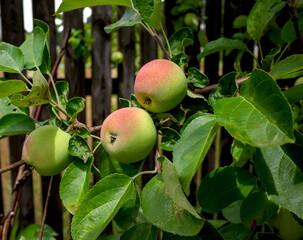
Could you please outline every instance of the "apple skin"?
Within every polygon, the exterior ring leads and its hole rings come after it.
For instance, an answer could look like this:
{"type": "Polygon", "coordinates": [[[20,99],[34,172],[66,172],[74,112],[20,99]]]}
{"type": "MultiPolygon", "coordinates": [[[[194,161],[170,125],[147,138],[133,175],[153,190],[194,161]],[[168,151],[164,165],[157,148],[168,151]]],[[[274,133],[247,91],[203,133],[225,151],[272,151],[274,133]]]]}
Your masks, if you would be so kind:
{"type": "Polygon", "coordinates": [[[146,111],[142,109],[134,107],[120,109],[110,114],[103,122],[101,130],[101,141],[104,148],[109,155],[123,163],[133,163],[144,159],[151,151],[156,142],[157,136],[157,132],[152,119],[146,111]]]}
{"type": "Polygon", "coordinates": [[[186,76],[182,70],[178,65],[171,61],[163,59],[158,59],[147,63],[140,69],[137,75],[135,80],[134,91],[136,97],[141,106],[150,111],[156,113],[166,112],[172,109],[178,105],[183,99],[186,96],[187,90],[186,76]]]}
{"type": "Polygon", "coordinates": [[[268,220],[268,224],[278,229],[279,231],[279,236],[284,240],[302,240],[303,238],[303,226],[300,225],[296,219],[295,219],[290,211],[284,208],[280,208],[277,214],[273,216],[268,220]]]}
{"type": "Polygon", "coordinates": [[[29,165],[33,166],[40,175],[45,176],[52,176],[58,174],[66,168],[71,162],[68,152],[69,141],[71,137],[70,135],[59,128],[55,126],[50,125],[46,125],[38,128],[32,132],[27,138],[24,144],[23,149],[22,156],[24,161],[29,165]]]}

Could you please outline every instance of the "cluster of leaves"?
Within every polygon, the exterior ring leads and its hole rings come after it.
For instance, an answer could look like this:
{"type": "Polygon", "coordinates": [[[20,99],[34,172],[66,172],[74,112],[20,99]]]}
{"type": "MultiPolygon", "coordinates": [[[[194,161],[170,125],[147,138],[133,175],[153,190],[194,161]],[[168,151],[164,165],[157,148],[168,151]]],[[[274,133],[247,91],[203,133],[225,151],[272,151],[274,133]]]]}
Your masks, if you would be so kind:
{"type": "MultiPolygon", "coordinates": [[[[132,164],[123,164],[112,158],[98,144],[92,152],[85,139],[90,136],[88,130],[76,122],[77,114],[84,109],[84,100],[80,98],[68,99],[68,83],[64,81],[55,83],[55,91],[50,92],[44,74],[50,75],[48,44],[48,26],[40,21],[35,21],[36,25],[32,35],[19,48],[5,43],[0,44],[0,71],[18,73],[27,80],[30,88],[20,80],[1,79],[0,85],[1,93],[0,138],[29,132],[36,128],[34,121],[28,115],[28,106],[48,104],[52,117],[46,122],[37,124],[55,124],[65,129],[72,125],[69,152],[75,159],[67,169],[60,183],[60,195],[65,207],[73,216],[71,230],[73,239],[109,239],[101,233],[112,221],[118,228],[118,235],[123,239],[157,239],[159,234],[163,240],[176,239],[247,239],[251,233],[250,225],[262,225],[282,207],[289,210],[299,219],[303,219],[302,195],[303,191],[303,178],[301,157],[303,152],[303,134],[294,128],[294,107],[303,97],[303,85],[299,84],[284,91],[279,87],[277,80],[300,77],[303,73],[303,54],[295,54],[278,61],[284,52],[277,48],[261,59],[260,64],[255,56],[257,68],[247,74],[247,79],[239,89],[237,78],[244,77],[242,73],[232,72],[222,77],[217,88],[207,98],[191,90],[179,106],[169,112],[152,115],[159,132],[162,136],[161,148],[172,153],[172,161],[162,155],[157,159],[161,164],[161,172],[154,176],[141,190],[138,178],[142,169],[143,162],[132,164]],[[191,191],[192,180],[203,162],[221,126],[234,138],[231,150],[234,162],[228,166],[217,168],[204,177],[196,195],[199,206],[193,206],[187,198],[191,191]],[[204,213],[219,213],[223,214],[225,220],[219,221],[207,220],[204,213]],[[90,188],[89,181],[91,171],[102,179],[90,188]],[[97,150],[101,151],[98,169],[93,164],[93,153],[97,150]],[[33,84],[22,74],[23,69],[33,70],[33,84]],[[63,112],[69,119],[65,120],[60,117],[59,111],[63,112]],[[164,124],[168,119],[172,122],[168,126],[164,124]],[[254,171],[247,170],[247,166],[252,166],[254,171]],[[19,92],[30,92],[25,96],[19,92]]],[[[125,0],[92,0],[88,3],[80,0],[65,0],[57,12],[67,11],[82,7],[109,4],[116,4],[128,7],[124,15],[118,22],[105,28],[109,32],[124,26],[130,26],[141,23],[151,34],[155,34],[151,27],[161,31],[161,1],[125,0]]],[[[247,35],[256,41],[260,41],[266,25],[288,3],[278,0],[259,0],[255,5],[247,19],[247,35]]],[[[192,32],[187,28],[181,28],[171,36],[166,46],[173,61],[180,65],[187,65],[185,48],[193,42],[192,32]]],[[[199,55],[199,59],[215,52],[236,49],[251,52],[243,40],[221,38],[207,44],[199,55]]],[[[209,84],[208,78],[196,68],[189,68],[187,74],[188,83],[196,88],[203,88],[209,84]]],[[[120,102],[123,107],[140,106],[132,94],[130,101],[120,98],[120,102]]],[[[284,45],[289,46],[297,37],[295,33],[284,45]]]]}

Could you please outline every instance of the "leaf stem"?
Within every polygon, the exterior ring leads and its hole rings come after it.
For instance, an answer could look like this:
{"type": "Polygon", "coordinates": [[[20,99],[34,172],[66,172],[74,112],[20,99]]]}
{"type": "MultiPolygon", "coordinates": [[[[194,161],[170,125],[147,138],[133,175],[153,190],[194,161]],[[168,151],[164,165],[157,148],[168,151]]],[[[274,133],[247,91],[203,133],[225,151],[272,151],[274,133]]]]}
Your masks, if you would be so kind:
{"type": "Polygon", "coordinates": [[[172,58],[172,54],[171,49],[169,42],[169,41],[163,28],[163,26],[161,23],[161,30],[166,42],[168,49],[170,57],[172,58]]]}
{"type": "Polygon", "coordinates": [[[253,51],[252,53],[249,49],[245,50],[252,56],[258,67],[258,68],[262,68],[261,67],[258,60],[254,54],[253,55],[253,51]]]}
{"type": "Polygon", "coordinates": [[[102,143],[101,140],[93,150],[92,155],[93,155],[98,148],[102,143]]]}
{"type": "Polygon", "coordinates": [[[97,139],[101,141],[101,137],[99,137],[95,135],[92,135],[91,133],[91,137],[97,139]]]}
{"type": "Polygon", "coordinates": [[[64,109],[53,100],[51,99],[50,103],[53,107],[57,108],[68,117],[69,117],[69,116],[65,109],[64,109]]]}
{"type": "Polygon", "coordinates": [[[48,72],[48,75],[51,81],[53,88],[54,91],[56,96],[57,101],[59,106],[61,107],[61,103],[59,97],[58,92],[56,88],[54,80],[51,74],[48,72]]]}
{"type": "Polygon", "coordinates": [[[288,42],[290,43],[286,43],[288,44],[286,45],[281,53],[278,58],[275,62],[274,64],[278,63],[281,58],[284,54],[285,52],[288,48],[292,42],[288,42]]]}
{"type": "Polygon", "coordinates": [[[158,170],[156,167],[154,170],[148,171],[139,172],[139,173],[132,177],[132,181],[133,180],[142,175],[149,174],[154,174],[158,172],[158,170]]]}
{"type": "Polygon", "coordinates": [[[263,52],[260,40],[257,41],[258,45],[260,54],[261,60],[263,60],[263,56],[264,58],[263,53],[263,52]]]}
{"type": "Polygon", "coordinates": [[[33,87],[33,83],[31,83],[27,77],[23,74],[22,73],[21,71],[20,73],[19,73],[26,82],[32,87],[33,87]]]}

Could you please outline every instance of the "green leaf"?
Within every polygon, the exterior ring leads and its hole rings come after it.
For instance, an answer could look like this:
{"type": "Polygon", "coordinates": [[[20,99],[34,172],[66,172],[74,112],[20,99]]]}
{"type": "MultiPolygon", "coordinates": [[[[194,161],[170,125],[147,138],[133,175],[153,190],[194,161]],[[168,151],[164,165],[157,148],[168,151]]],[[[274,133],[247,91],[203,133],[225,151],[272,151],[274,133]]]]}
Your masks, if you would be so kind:
{"type": "Polygon", "coordinates": [[[119,104],[123,107],[131,107],[131,103],[128,99],[120,98],[119,99],[119,104]]]}
{"type": "Polygon", "coordinates": [[[247,31],[251,36],[254,40],[259,41],[261,37],[263,34],[264,30],[268,23],[279,9],[277,8],[272,8],[272,6],[276,3],[282,1],[280,0],[257,0],[247,19],[247,31]]]}
{"type": "Polygon", "coordinates": [[[303,187],[303,179],[302,168],[303,170],[302,162],[303,148],[294,144],[286,144],[286,145],[268,148],[262,148],[257,150],[255,158],[255,166],[256,172],[264,188],[268,194],[271,200],[294,213],[303,220],[303,207],[302,203],[303,187]]]}
{"type": "Polygon", "coordinates": [[[145,186],[142,191],[141,198],[141,203],[144,215],[151,223],[164,231],[183,236],[193,236],[200,232],[205,220],[199,218],[199,219],[194,216],[181,206],[178,205],[171,197],[166,185],[163,180],[163,175],[160,173],[151,179],[145,186]]]}
{"type": "Polygon", "coordinates": [[[241,168],[229,166],[227,167],[221,167],[215,170],[210,173],[203,179],[198,191],[197,195],[197,199],[200,205],[204,211],[214,213],[220,211],[229,205],[234,201],[244,199],[255,188],[256,184],[256,178],[250,173],[246,170],[241,168]]]}
{"type": "Polygon", "coordinates": [[[163,232],[163,236],[162,240],[200,240],[202,239],[197,236],[190,237],[182,236],[177,235],[165,232],[163,232]]]}
{"type": "Polygon", "coordinates": [[[79,136],[73,136],[69,141],[69,146],[68,150],[70,155],[73,156],[80,158],[84,163],[88,160],[91,155],[91,151],[86,140],[79,136]]]}
{"type": "Polygon", "coordinates": [[[197,56],[199,62],[200,60],[206,56],[207,56],[216,52],[222,51],[225,50],[231,50],[235,49],[244,50],[248,50],[246,44],[239,40],[224,38],[219,38],[219,39],[208,42],[205,46],[202,52],[197,56]]]}
{"type": "Polygon", "coordinates": [[[76,97],[72,98],[68,101],[66,106],[66,110],[69,116],[71,117],[70,122],[71,122],[75,119],[76,119],[78,114],[84,110],[85,106],[85,99],[80,97],[76,97]]]}
{"type": "Polygon", "coordinates": [[[0,98],[0,118],[5,115],[9,113],[21,113],[29,115],[29,108],[20,108],[12,104],[9,98],[10,97],[3,97],[5,98],[0,98]]]}
{"type": "Polygon", "coordinates": [[[245,15],[240,15],[236,17],[233,22],[233,28],[235,29],[242,28],[246,27],[247,16],[245,15]]]}
{"type": "Polygon", "coordinates": [[[270,51],[265,57],[265,58],[261,60],[262,65],[262,69],[266,71],[268,70],[271,64],[274,59],[275,56],[280,53],[281,49],[281,46],[279,45],[277,46],[270,51]]]}
{"type": "Polygon", "coordinates": [[[167,193],[171,198],[174,202],[176,204],[180,207],[187,211],[198,219],[202,219],[201,218],[193,207],[189,202],[185,196],[183,192],[182,187],[179,181],[178,175],[173,163],[166,158],[165,157],[162,163],[162,171],[163,175],[162,176],[165,186],[167,190],[167,193]]]}
{"type": "Polygon", "coordinates": [[[236,72],[231,72],[225,75],[221,78],[220,79],[218,83],[218,88],[221,94],[226,97],[232,96],[236,94],[238,90],[238,86],[236,82],[236,77],[237,79],[238,73],[236,72]]]}
{"type": "Polygon", "coordinates": [[[267,195],[263,192],[257,192],[250,194],[245,200],[244,198],[241,208],[240,213],[243,224],[248,228],[252,225],[254,220],[258,222],[256,223],[259,225],[264,224],[267,219],[278,211],[279,207],[271,201],[268,199],[267,195]]]}
{"type": "Polygon", "coordinates": [[[186,53],[185,52],[181,52],[175,55],[171,58],[171,61],[175,63],[179,66],[181,67],[182,66],[188,67],[188,57],[186,53]]]}
{"type": "Polygon", "coordinates": [[[234,160],[233,165],[236,166],[240,167],[244,166],[251,156],[255,153],[256,149],[256,148],[251,146],[247,144],[243,144],[243,143],[237,140],[234,140],[231,147],[231,153],[233,157],[234,160]]]}
{"type": "MultiPolygon", "coordinates": [[[[281,33],[281,38],[286,42],[290,43],[294,41],[297,37],[293,22],[291,19],[290,20],[286,22],[282,28],[281,33]]],[[[303,14],[302,12],[298,14],[298,22],[299,30],[302,35],[303,31],[303,14]]]]}
{"type": "Polygon", "coordinates": [[[154,226],[148,223],[140,223],[142,224],[137,224],[133,226],[122,235],[120,239],[123,240],[139,240],[137,239],[144,240],[156,240],[157,238],[157,228],[154,226]]]}
{"type": "MultiPolygon", "coordinates": [[[[205,223],[202,229],[199,234],[199,237],[203,240],[205,239],[210,240],[224,240],[222,236],[217,230],[219,227],[216,229],[214,225],[211,223],[216,222],[222,224],[222,222],[227,222],[223,220],[208,220],[210,221],[205,221],[205,223]]],[[[217,225],[219,225],[218,223],[217,225]]]]}
{"type": "Polygon", "coordinates": [[[297,102],[303,99],[303,84],[299,84],[284,91],[283,93],[287,99],[290,104],[296,103],[297,102]]]}
{"type": "Polygon", "coordinates": [[[164,127],[160,129],[162,137],[160,145],[161,148],[167,151],[173,151],[173,148],[176,143],[180,138],[180,137],[179,133],[175,130],[171,128],[165,127],[164,127]]]}
{"type": "MultiPolygon", "coordinates": [[[[190,28],[181,28],[172,35],[169,40],[169,44],[171,48],[172,55],[176,55],[180,53],[184,52],[185,47],[186,47],[193,44],[194,38],[192,31],[190,28]]],[[[167,50],[167,45],[165,45],[166,47],[167,50]]]]}
{"type": "Polygon", "coordinates": [[[274,65],[274,66],[272,69],[269,74],[276,80],[277,79],[285,79],[289,78],[289,75],[297,72],[303,69],[303,54],[295,54],[286,58],[274,65]]]}
{"type": "Polygon", "coordinates": [[[99,171],[100,169],[101,177],[104,177],[114,173],[122,173],[128,176],[132,177],[136,175],[138,173],[141,166],[141,164],[140,162],[133,164],[125,164],[120,162],[109,155],[106,151],[102,151],[100,158],[99,171]]]}
{"type": "Polygon", "coordinates": [[[33,119],[26,115],[21,113],[10,113],[12,114],[7,114],[3,116],[0,120],[0,138],[4,138],[2,137],[17,135],[27,133],[33,131],[35,128],[35,124],[33,119]]]}
{"type": "Polygon", "coordinates": [[[192,67],[188,69],[188,75],[187,82],[189,83],[193,83],[194,86],[198,88],[203,88],[209,85],[209,81],[208,77],[197,69],[197,68],[192,67]]]}
{"type": "Polygon", "coordinates": [[[291,109],[288,102],[275,81],[267,74],[261,70],[254,70],[251,77],[243,83],[240,90],[241,96],[221,99],[214,105],[214,110],[218,123],[223,126],[233,137],[243,143],[258,147],[267,146],[267,147],[280,145],[285,143],[294,142],[293,129],[293,117],[291,109]]]}
{"type": "Polygon", "coordinates": [[[130,100],[133,107],[143,108],[142,109],[144,108],[139,104],[139,103],[134,94],[131,94],[131,96],[130,100]]]}
{"type": "Polygon", "coordinates": [[[43,30],[43,29],[38,26],[34,28],[33,32],[25,41],[20,47],[24,55],[25,59],[25,68],[30,70],[34,69],[38,67],[42,64],[43,60],[44,49],[47,43],[47,37],[43,30]]]}
{"type": "Polygon", "coordinates": [[[92,0],[88,1],[78,0],[64,0],[61,4],[59,8],[56,12],[55,14],[58,14],[62,12],[66,12],[72,10],[87,7],[89,7],[101,5],[118,5],[127,7],[131,8],[132,6],[131,1],[129,0],[92,0]]]}
{"type": "Polygon", "coordinates": [[[132,194],[128,200],[124,203],[114,218],[115,221],[122,230],[127,230],[133,223],[135,221],[139,211],[140,205],[140,201],[138,193],[136,189],[134,187],[132,194]]]}
{"type": "Polygon", "coordinates": [[[225,218],[232,223],[237,223],[235,224],[242,223],[240,215],[240,211],[243,200],[238,200],[236,201],[235,201],[222,210],[222,213],[224,217],[225,218]]]}
{"type": "Polygon", "coordinates": [[[60,193],[60,197],[65,208],[72,214],[74,214],[80,203],[86,194],[89,190],[90,175],[93,159],[92,157],[85,163],[79,159],[75,158],[71,164],[67,168],[60,182],[60,187],[59,191],[60,193]]]}
{"type": "Polygon", "coordinates": [[[71,227],[71,231],[73,239],[81,240],[85,240],[89,239],[93,240],[96,239],[117,213],[126,200],[128,200],[131,196],[134,188],[134,184],[131,178],[123,174],[112,174],[102,179],[96,184],[94,186],[84,198],[76,211],[72,221],[71,227]]]}
{"type": "Polygon", "coordinates": [[[24,57],[22,52],[19,48],[7,43],[1,41],[0,46],[0,71],[11,73],[21,73],[23,69],[24,65],[24,57]]]}
{"type": "Polygon", "coordinates": [[[133,8],[137,10],[141,17],[144,21],[145,22],[152,27],[153,27],[158,30],[161,29],[161,0],[131,0],[133,8]]]}
{"type": "Polygon", "coordinates": [[[0,98],[3,98],[11,95],[17,93],[25,91],[28,91],[27,84],[20,80],[7,80],[5,81],[0,81],[0,98]]]}
{"type": "MultiPolygon", "coordinates": [[[[41,228],[41,224],[30,224],[25,228],[20,230],[20,231],[17,237],[18,240],[27,239],[38,239],[39,237],[40,232],[41,228]]],[[[56,238],[58,235],[49,225],[45,224],[43,230],[43,240],[56,240],[56,238]]]]}
{"type": "MultiPolygon", "coordinates": [[[[225,226],[221,229],[220,230],[221,235],[223,236],[224,240],[244,240],[249,239],[249,237],[251,233],[250,229],[245,228],[242,224],[230,224],[226,226],[225,226]]],[[[256,238],[253,239],[256,240],[256,238]]]]}
{"type": "Polygon", "coordinates": [[[176,169],[182,186],[187,196],[190,192],[190,184],[196,172],[201,165],[211,145],[216,134],[218,129],[218,125],[213,114],[204,114],[200,116],[190,121],[190,122],[182,132],[180,140],[174,145],[173,152],[173,162],[176,169]]]}
{"type": "Polygon", "coordinates": [[[49,103],[50,98],[50,94],[48,85],[44,77],[41,73],[40,71],[35,71],[33,74],[33,85],[30,92],[27,96],[23,96],[22,94],[16,94],[11,97],[11,103],[15,105],[21,107],[25,107],[37,105],[45,104],[49,103]]]}
{"type": "Polygon", "coordinates": [[[134,10],[130,8],[126,8],[124,13],[120,20],[112,24],[105,27],[104,28],[104,29],[106,33],[110,33],[122,27],[131,26],[133,26],[141,22],[141,18],[134,10]]]}
{"type": "MultiPolygon", "coordinates": [[[[69,82],[65,81],[57,81],[55,84],[61,105],[65,106],[66,105],[68,101],[69,89],[69,82]]],[[[54,90],[52,90],[51,96],[54,101],[57,102],[57,99],[54,90]]]]}

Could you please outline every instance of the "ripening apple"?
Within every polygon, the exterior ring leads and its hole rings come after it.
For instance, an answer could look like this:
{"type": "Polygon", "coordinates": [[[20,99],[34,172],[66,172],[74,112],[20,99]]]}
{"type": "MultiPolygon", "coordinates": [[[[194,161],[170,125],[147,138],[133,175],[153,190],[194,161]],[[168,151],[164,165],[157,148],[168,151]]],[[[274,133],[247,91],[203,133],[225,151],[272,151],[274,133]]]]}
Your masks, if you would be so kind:
{"type": "Polygon", "coordinates": [[[70,135],[59,128],[55,126],[50,125],[46,125],[38,128],[32,132],[27,138],[24,144],[23,149],[22,156],[24,161],[29,165],[33,166],[40,175],[46,176],[50,176],[58,174],[66,168],[71,162],[69,157],[68,150],[70,135]]]}
{"type": "Polygon", "coordinates": [[[104,148],[109,155],[123,163],[133,163],[144,159],[151,151],[156,142],[157,134],[153,121],[149,114],[145,110],[134,107],[120,109],[110,114],[103,122],[101,130],[101,141],[104,148]]]}
{"type": "Polygon", "coordinates": [[[279,236],[284,240],[302,240],[303,238],[303,226],[299,224],[299,223],[294,217],[290,211],[284,208],[280,208],[277,214],[273,216],[268,220],[268,224],[278,229],[279,231],[279,236]]]}
{"type": "Polygon", "coordinates": [[[187,90],[186,76],[182,70],[178,65],[171,61],[162,59],[158,59],[150,62],[144,65],[139,71],[136,77],[135,82],[134,89],[135,95],[137,99],[141,106],[150,111],[156,113],[166,112],[172,109],[178,105],[183,99],[186,96],[187,90]]]}

